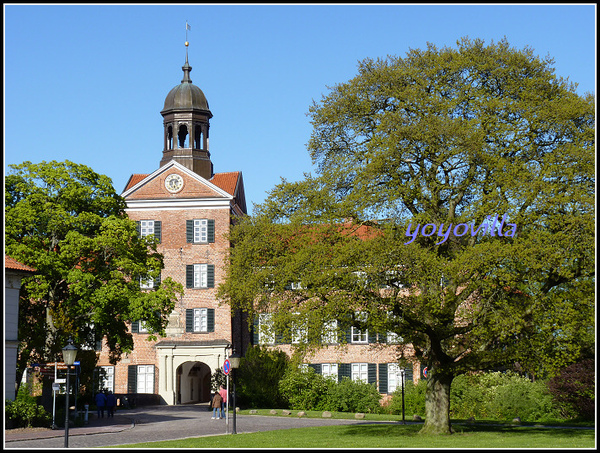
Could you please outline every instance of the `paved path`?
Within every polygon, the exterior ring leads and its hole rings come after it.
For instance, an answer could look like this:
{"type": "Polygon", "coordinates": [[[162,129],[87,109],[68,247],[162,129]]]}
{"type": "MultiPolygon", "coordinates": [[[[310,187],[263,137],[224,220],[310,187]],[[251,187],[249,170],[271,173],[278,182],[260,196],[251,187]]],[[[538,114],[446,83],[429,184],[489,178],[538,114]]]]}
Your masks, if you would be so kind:
{"type": "MultiPolygon", "coordinates": [[[[213,435],[226,434],[226,420],[211,420],[212,414],[205,405],[150,406],[127,410],[119,410],[113,419],[91,419],[90,424],[84,427],[74,427],[69,429],[69,448],[85,448],[111,446],[143,442],[147,442],[213,435]]],[[[242,433],[302,427],[364,423],[360,420],[318,419],[299,418],[294,415],[286,417],[279,416],[237,415],[236,420],[237,433],[242,433]]],[[[5,432],[4,447],[8,449],[37,449],[64,448],[64,430],[44,430],[25,433],[5,432]]],[[[233,431],[231,417],[229,423],[229,432],[233,431]]]]}

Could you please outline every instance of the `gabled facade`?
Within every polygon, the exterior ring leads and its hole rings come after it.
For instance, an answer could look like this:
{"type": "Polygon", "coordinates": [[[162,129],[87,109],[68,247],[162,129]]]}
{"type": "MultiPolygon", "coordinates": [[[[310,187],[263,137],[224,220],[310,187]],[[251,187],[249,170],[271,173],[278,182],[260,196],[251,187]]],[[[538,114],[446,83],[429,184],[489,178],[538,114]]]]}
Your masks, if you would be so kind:
{"type": "Polygon", "coordinates": [[[209,120],[212,116],[203,92],[190,81],[191,68],[186,57],[183,80],[167,96],[162,114],[164,119],[163,155],[158,169],[150,174],[132,174],[122,194],[127,204],[126,212],[131,219],[137,222],[140,235],[154,234],[159,240],[158,251],[164,255],[164,268],[158,281],[141,282],[142,288],[150,290],[163,278],[170,277],[183,285],[185,292],[170,315],[165,338],[149,341],[143,322],[134,322],[131,329],[134,339],[134,349],[115,366],[109,364],[107,350],[102,351],[98,366],[104,369],[102,386],[118,395],[128,394],[141,403],[177,404],[209,401],[211,373],[222,366],[234,343],[242,350],[249,337],[240,317],[232,317],[230,306],[216,299],[216,288],[224,277],[224,265],[229,249],[228,235],[232,217],[245,215],[246,209],[242,172],[213,173],[208,146],[209,120]]]}

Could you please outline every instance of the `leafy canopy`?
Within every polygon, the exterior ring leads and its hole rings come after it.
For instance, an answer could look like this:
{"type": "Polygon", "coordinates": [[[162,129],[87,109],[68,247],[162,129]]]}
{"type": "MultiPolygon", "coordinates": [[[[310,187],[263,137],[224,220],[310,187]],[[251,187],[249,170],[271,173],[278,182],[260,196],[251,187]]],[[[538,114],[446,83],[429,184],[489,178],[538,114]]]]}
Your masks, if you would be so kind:
{"type": "Polygon", "coordinates": [[[300,182],[281,182],[251,217],[234,228],[229,276],[220,293],[250,312],[271,311],[274,328],[292,333],[303,325],[307,344],[319,347],[323,326],[337,320],[341,339],[345,325],[353,324],[379,334],[394,332],[403,339],[399,354],[411,343],[417,358],[428,366],[428,425],[448,430],[449,387],[453,377],[464,372],[518,364],[533,373],[550,373],[594,349],[594,163],[595,111],[593,95],[578,96],[574,85],[554,75],[553,59],[537,57],[531,49],[512,49],[506,40],[486,45],[480,40],[462,39],[455,48],[412,49],[403,57],[360,61],[356,78],[332,87],[329,93],[310,107],[309,115],[314,129],[307,147],[317,171],[300,182]],[[492,226],[494,216],[505,219],[503,237],[492,226]],[[409,245],[407,232],[425,226],[409,245]],[[439,236],[449,230],[447,241],[439,236]]]}
{"type": "Polygon", "coordinates": [[[142,238],[136,233],[136,224],[125,215],[125,201],[114,191],[110,178],[96,173],[86,166],[67,161],[61,162],[52,161],[35,164],[28,162],[11,166],[12,172],[5,178],[5,232],[6,254],[37,270],[36,275],[24,279],[20,311],[21,366],[30,361],[53,360],[68,337],[72,337],[76,344],[93,348],[105,335],[112,360],[117,360],[122,352],[131,350],[133,343],[127,325],[133,320],[144,320],[150,331],[162,334],[178,293],[182,291],[181,285],[168,278],[162,280],[158,288],[151,291],[140,291],[140,279],[157,278],[163,266],[162,257],[156,250],[156,240],[153,236],[142,238]]]}

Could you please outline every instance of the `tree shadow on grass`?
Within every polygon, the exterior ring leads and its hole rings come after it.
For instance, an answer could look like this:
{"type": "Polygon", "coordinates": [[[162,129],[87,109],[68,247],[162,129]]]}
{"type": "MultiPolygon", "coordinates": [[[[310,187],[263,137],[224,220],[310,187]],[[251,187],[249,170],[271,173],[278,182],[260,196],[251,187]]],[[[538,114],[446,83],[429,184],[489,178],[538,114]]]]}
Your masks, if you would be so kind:
{"type": "MultiPolygon", "coordinates": [[[[454,434],[467,434],[486,433],[509,434],[512,436],[530,436],[534,435],[553,436],[562,438],[579,437],[584,433],[581,431],[589,431],[592,436],[595,430],[584,430],[577,428],[549,427],[533,426],[489,424],[468,423],[470,424],[452,423],[452,429],[454,434]]],[[[397,424],[358,424],[345,427],[342,435],[357,435],[371,437],[394,437],[421,436],[420,431],[423,425],[421,424],[411,424],[407,425],[397,424]]]]}

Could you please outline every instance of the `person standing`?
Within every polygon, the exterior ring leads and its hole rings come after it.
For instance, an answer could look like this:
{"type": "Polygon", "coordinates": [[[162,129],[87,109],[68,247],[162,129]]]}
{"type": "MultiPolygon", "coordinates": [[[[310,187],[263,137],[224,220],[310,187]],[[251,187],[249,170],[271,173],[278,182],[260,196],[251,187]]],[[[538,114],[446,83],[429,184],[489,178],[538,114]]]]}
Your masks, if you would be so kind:
{"type": "Polygon", "coordinates": [[[104,414],[106,403],[106,395],[102,392],[98,392],[96,395],[95,400],[97,408],[97,414],[98,418],[104,418],[104,414]]]}
{"type": "Polygon", "coordinates": [[[221,413],[221,417],[219,418],[223,419],[224,417],[223,415],[224,413],[227,401],[227,391],[224,387],[223,385],[220,385],[219,393],[222,399],[221,413]]]}
{"type": "Polygon", "coordinates": [[[110,418],[114,418],[114,412],[116,405],[116,398],[112,391],[109,391],[107,395],[106,396],[106,407],[108,414],[106,415],[110,418]]]}
{"type": "MultiPolygon", "coordinates": [[[[213,414],[212,418],[210,419],[215,419],[220,417],[217,417],[218,412],[222,407],[222,398],[219,392],[215,392],[215,393],[212,400],[213,414]]],[[[221,419],[222,417],[222,412],[221,414],[221,419]]]]}

